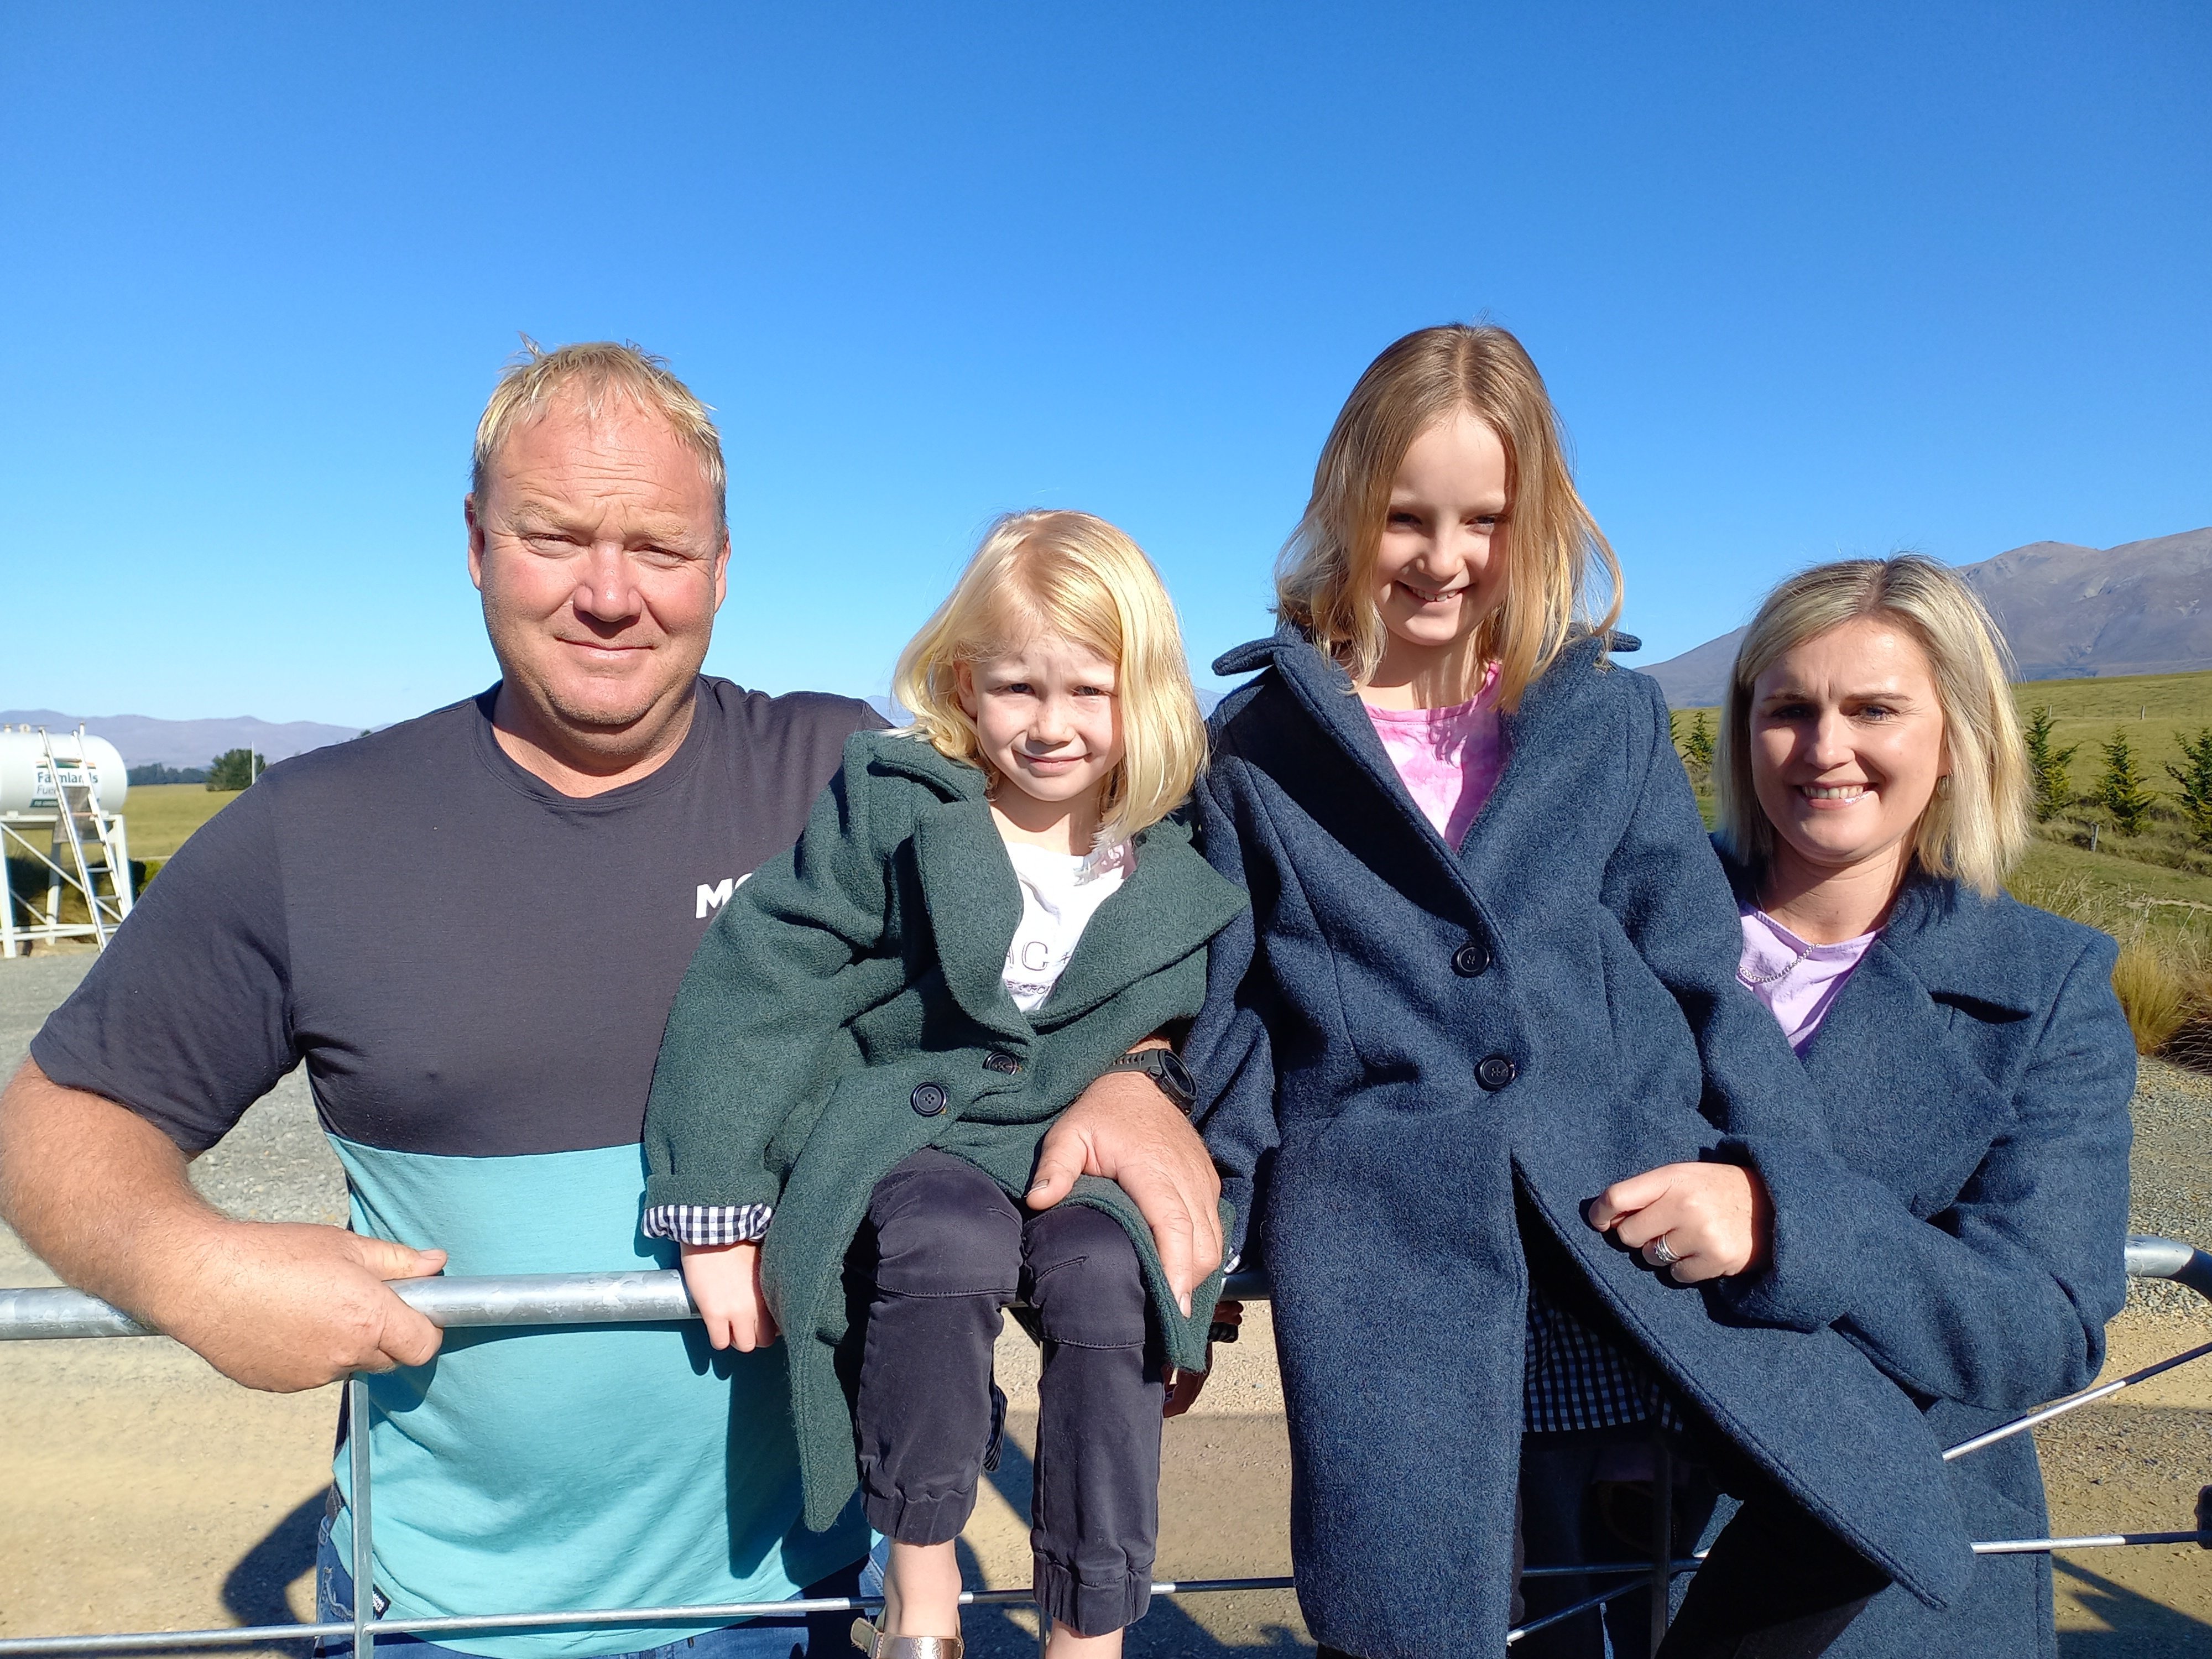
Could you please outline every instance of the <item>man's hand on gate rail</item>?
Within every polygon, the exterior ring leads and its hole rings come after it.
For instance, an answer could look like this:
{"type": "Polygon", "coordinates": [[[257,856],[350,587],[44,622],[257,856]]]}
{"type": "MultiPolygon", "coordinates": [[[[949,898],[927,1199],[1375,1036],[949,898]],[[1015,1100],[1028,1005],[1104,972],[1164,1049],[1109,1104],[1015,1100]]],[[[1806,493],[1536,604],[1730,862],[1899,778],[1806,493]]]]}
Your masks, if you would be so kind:
{"type": "Polygon", "coordinates": [[[435,1274],[446,1261],[442,1251],[421,1251],[327,1226],[234,1221],[212,1207],[189,1182],[185,1155],[155,1125],[114,1100],[55,1083],[27,1059],[0,1097],[0,1211],[31,1249],[64,1279],[185,1344],[234,1381],[281,1392],[317,1387],[351,1371],[426,1362],[438,1350],[441,1333],[391,1291],[384,1280],[435,1274]]]}
{"type": "Polygon", "coordinates": [[[760,1247],[757,1242],[708,1247],[685,1243],[679,1246],[684,1284],[703,1322],[710,1345],[716,1349],[734,1348],[744,1353],[772,1345],[780,1333],[760,1279],[760,1247]]]}
{"type": "Polygon", "coordinates": [[[247,1387],[280,1392],[315,1388],[354,1371],[380,1371],[425,1363],[437,1352],[443,1336],[439,1328],[397,1297],[385,1280],[435,1275],[446,1263],[443,1250],[422,1251],[326,1225],[224,1221],[185,1249],[183,1273],[168,1275],[149,1310],[156,1326],[198,1353],[222,1374],[247,1387]]]}
{"type": "Polygon", "coordinates": [[[1091,1084],[1046,1133],[1026,1202],[1033,1211],[1050,1208],[1066,1196],[1079,1175],[1114,1180],[1127,1192],[1152,1230],[1169,1285],[1187,1314],[1191,1293],[1223,1261],[1224,1243],[1219,1218],[1220,1179],[1204,1144],[1184,1115],[1144,1074],[1112,1071],[1091,1084]]]}

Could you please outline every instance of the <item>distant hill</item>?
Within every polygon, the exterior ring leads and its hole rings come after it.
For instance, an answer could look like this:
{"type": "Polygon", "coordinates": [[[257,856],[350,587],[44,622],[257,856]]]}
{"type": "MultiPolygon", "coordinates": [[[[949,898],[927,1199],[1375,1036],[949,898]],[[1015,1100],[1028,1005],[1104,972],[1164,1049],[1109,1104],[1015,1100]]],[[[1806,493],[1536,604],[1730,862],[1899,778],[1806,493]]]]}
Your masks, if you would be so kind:
{"type": "Polygon", "coordinates": [[[305,722],[270,723],[252,717],[193,720],[168,720],[138,715],[83,716],[45,709],[0,710],[0,725],[43,726],[52,732],[73,732],[82,723],[90,733],[114,743],[128,766],[157,763],[175,767],[204,767],[213,758],[232,749],[250,748],[271,762],[356,737],[362,729],[305,722]]]}
{"type": "MultiPolygon", "coordinates": [[[[2022,679],[2033,680],[2185,672],[2212,669],[2212,527],[2100,550],[2051,541],[2029,544],[1960,568],[2003,629],[2022,679]]],[[[1648,669],[1676,708],[1719,703],[1743,630],[1740,629],[1648,669]]]]}

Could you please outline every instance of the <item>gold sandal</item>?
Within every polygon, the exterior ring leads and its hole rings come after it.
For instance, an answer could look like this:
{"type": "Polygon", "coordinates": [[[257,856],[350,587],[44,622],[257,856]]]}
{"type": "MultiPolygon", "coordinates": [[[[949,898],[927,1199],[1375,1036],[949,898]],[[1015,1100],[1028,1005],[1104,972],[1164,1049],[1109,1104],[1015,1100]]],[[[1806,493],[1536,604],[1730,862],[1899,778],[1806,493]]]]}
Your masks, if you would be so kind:
{"type": "Polygon", "coordinates": [[[867,1650],[869,1659],[962,1659],[964,1644],[960,1638],[896,1636],[882,1632],[872,1622],[868,1626],[871,1640],[867,1650]]]}

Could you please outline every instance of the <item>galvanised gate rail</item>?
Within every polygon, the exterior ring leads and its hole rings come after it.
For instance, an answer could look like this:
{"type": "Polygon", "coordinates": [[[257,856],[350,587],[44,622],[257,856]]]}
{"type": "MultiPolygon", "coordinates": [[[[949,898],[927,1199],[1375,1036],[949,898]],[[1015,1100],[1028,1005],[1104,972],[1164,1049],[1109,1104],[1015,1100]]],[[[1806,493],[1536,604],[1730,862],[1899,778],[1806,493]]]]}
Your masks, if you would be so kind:
{"type": "MultiPolygon", "coordinates": [[[[557,1612],[524,1611],[461,1616],[379,1619],[373,1613],[372,1488],[368,1434],[356,1431],[346,1438],[353,1499],[352,1562],[355,1606],[351,1620],[185,1631],[0,1639],[0,1659],[12,1656],[92,1655],[271,1644],[290,1641],[350,1642],[356,1659],[372,1659],[378,1634],[428,1637],[497,1631],[664,1624],[732,1623],[748,1619],[876,1611],[881,1601],[866,1597],[557,1612]]],[[[678,1271],[663,1271],[479,1278],[428,1278],[393,1283],[402,1298],[442,1328],[550,1327],[679,1322],[696,1317],[678,1271]]],[[[159,1336],[97,1297],[65,1289],[0,1289],[0,1341],[159,1336]]],[[[1698,1557],[1674,1559],[1662,1524],[1654,1561],[1529,1568],[1526,1576],[1616,1579],[1613,1587],[1509,1632],[1508,1644],[1647,1584],[1652,1590],[1655,1626],[1664,1626],[1667,1585],[1701,1565],[1698,1557]]],[[[2098,1547],[2193,1543],[2212,1551],[2212,1486],[2206,1487],[2191,1530],[1976,1541],[1977,1554],[2030,1553],[2098,1547]]],[[[1959,1458],[2211,1353],[2209,1343],[2059,1401],[1946,1450],[1945,1459],[1959,1458]]],[[[2177,1241],[2137,1236],[2127,1243],[2129,1275],[2172,1280],[2212,1300],[2212,1255],[2177,1241]]],[[[1282,1577],[1161,1582],[1152,1586],[1155,1595],[1284,1589],[1294,1581],[1282,1577]]],[[[347,1382],[349,1421],[365,1427],[371,1411],[366,1387],[358,1375],[347,1382]]],[[[1232,1275],[1225,1293],[1246,1300],[1266,1299],[1268,1287],[1258,1274],[1232,1275]]],[[[964,1592],[963,1605],[1018,1604],[1031,1600],[1027,1590],[964,1592]]],[[[1664,1460],[1656,1513],[1665,1514],[1664,1460]]]]}

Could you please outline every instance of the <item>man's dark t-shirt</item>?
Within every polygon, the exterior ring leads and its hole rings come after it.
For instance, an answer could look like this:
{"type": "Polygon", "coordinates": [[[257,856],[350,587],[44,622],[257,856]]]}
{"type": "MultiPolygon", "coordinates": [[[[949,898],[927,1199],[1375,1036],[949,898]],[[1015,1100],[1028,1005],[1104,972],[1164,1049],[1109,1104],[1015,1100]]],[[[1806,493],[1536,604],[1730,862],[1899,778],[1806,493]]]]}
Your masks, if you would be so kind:
{"type": "MultiPolygon", "coordinates": [[[[191,1152],[210,1146],[297,1062],[305,1061],[321,1120],[348,1170],[356,1230],[450,1251],[450,1273],[578,1271],[670,1265],[669,1247],[640,1236],[641,1126],[663,1023],[697,941],[738,883],[794,841],[851,732],[882,723],[864,703],[811,694],[772,698],[702,677],[691,730],[668,763],[641,781],[588,799],[563,797],[506,756],[490,726],[491,693],[375,734],[278,764],[196,834],[167,865],[82,984],[33,1041],[32,1054],[50,1079],[129,1105],[191,1152]]],[[[454,1332],[433,1364],[374,1380],[378,1587],[409,1613],[758,1601],[786,1595],[859,1554],[855,1538],[799,1533],[778,1362],[714,1361],[680,1331],[617,1328],[499,1340],[454,1332]]],[[[614,1652],[673,1638],[665,1632],[595,1631],[464,1641],[477,1652],[518,1656],[614,1652]]]]}

